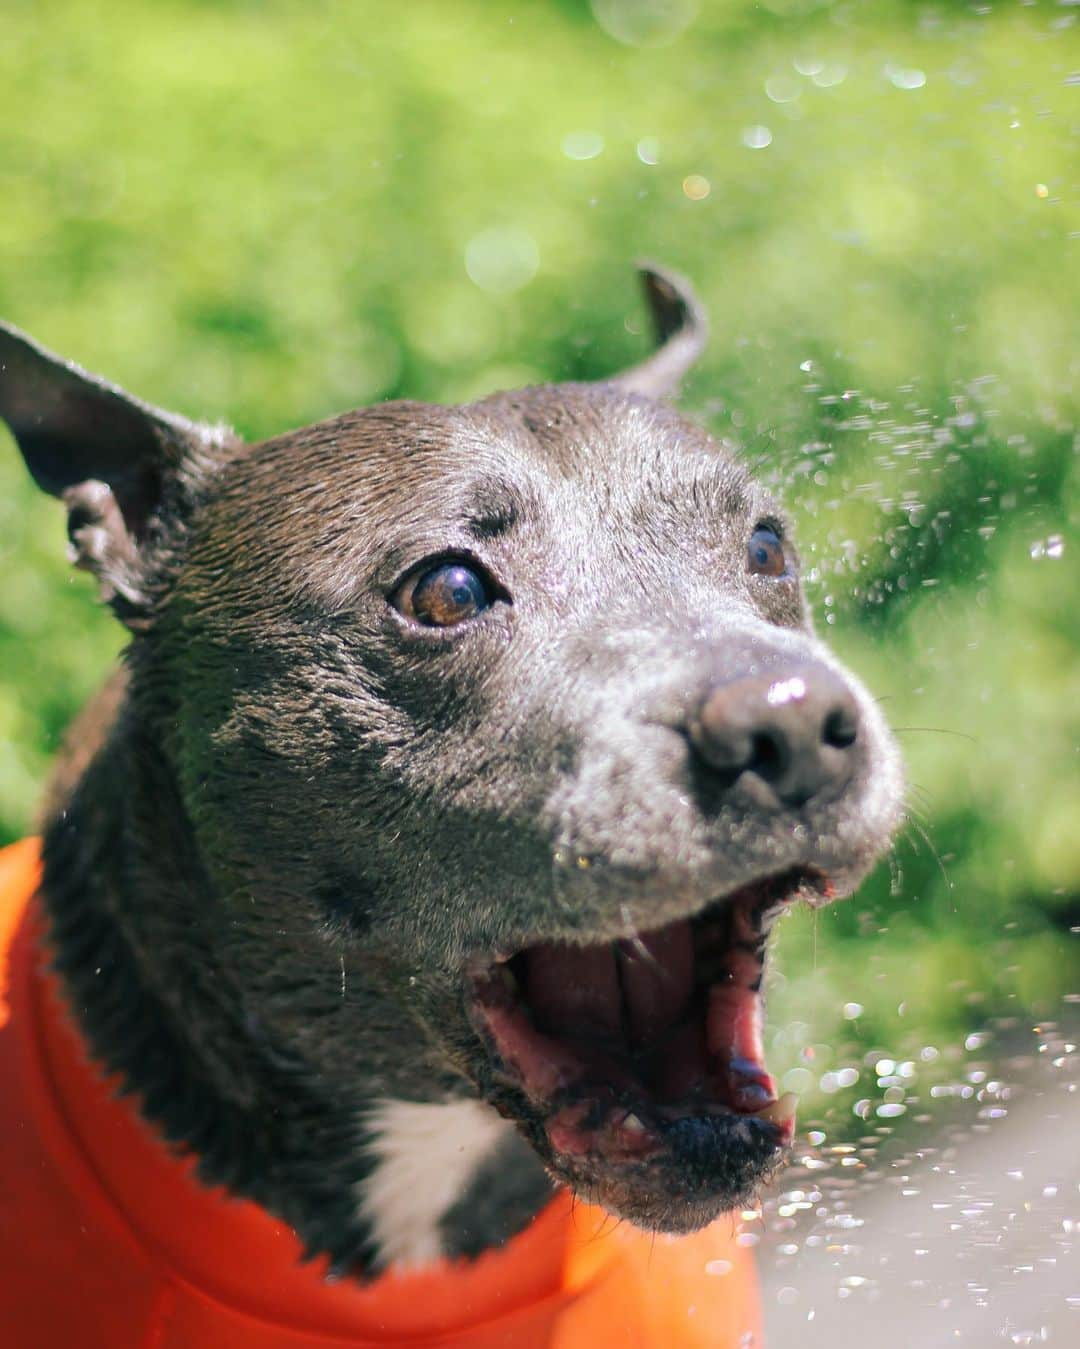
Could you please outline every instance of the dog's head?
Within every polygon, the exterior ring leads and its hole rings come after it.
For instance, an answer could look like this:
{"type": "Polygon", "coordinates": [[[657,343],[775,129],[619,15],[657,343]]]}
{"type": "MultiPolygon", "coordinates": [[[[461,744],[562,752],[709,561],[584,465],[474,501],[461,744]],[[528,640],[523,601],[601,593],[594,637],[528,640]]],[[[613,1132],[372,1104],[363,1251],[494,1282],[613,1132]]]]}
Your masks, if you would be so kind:
{"type": "MultiPolygon", "coordinates": [[[[0,336],[0,403],[40,484],[67,500],[74,558],[94,572],[133,635],[131,713],[153,742],[213,893],[198,914],[199,939],[260,1037],[344,1080],[377,1066],[375,1090],[475,1090],[515,1121],[558,1180],[640,1225],[663,1230],[692,1230],[746,1197],[792,1136],[792,1111],[762,1064],[760,990],[768,925],[798,898],[818,903],[848,893],[891,839],[902,794],[897,753],[873,701],[813,633],[786,514],[740,461],[662,402],[701,347],[702,320],[681,282],[645,273],[662,345],[652,360],[608,382],[530,388],[454,409],[401,402],[372,407],[248,448],[230,436],[156,411],[58,361],[13,331],[0,336]],[[357,1054],[343,1005],[358,1006],[390,1052],[357,1054]]],[[[144,919],[140,956],[166,968],[144,919]]]]}

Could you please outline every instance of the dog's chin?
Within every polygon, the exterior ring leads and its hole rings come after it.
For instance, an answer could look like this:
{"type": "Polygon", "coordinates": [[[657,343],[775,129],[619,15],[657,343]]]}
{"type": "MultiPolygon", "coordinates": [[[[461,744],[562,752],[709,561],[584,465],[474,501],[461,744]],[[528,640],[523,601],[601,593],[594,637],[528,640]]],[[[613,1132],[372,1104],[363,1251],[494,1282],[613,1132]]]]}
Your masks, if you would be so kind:
{"type": "Polygon", "coordinates": [[[821,874],[798,870],[768,877],[717,900],[692,917],[595,946],[548,943],[535,944],[472,975],[467,996],[471,1020],[482,1046],[478,1076],[498,1110],[518,1122],[556,1179],[584,1198],[645,1229],[686,1233],[706,1225],[723,1212],[744,1205],[782,1157],[794,1133],[794,1097],[780,1096],[763,1060],[761,990],[768,928],[777,914],[801,896],[819,900],[831,893],[821,874]]]}

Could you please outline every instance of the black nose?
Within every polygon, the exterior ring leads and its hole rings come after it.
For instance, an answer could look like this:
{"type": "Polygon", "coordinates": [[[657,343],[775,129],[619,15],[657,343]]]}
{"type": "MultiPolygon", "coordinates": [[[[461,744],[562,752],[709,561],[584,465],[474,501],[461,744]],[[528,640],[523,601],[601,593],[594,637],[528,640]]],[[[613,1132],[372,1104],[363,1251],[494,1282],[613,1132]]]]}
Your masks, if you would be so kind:
{"type": "Polygon", "coordinates": [[[816,798],[826,800],[837,796],[852,778],[858,734],[858,714],[854,696],[844,681],[822,664],[808,663],[742,676],[709,688],[689,724],[690,739],[697,755],[727,789],[763,804],[802,806],[816,798]]]}

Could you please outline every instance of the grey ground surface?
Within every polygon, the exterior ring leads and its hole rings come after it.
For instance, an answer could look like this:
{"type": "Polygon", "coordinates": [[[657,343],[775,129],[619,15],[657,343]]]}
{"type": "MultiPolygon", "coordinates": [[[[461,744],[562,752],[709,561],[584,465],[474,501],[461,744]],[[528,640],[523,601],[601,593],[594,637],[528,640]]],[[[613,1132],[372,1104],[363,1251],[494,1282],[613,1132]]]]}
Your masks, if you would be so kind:
{"type": "Polygon", "coordinates": [[[930,1113],[921,1140],[914,1131],[873,1144],[844,1152],[826,1146],[801,1151],[766,1202],[762,1219],[746,1226],[757,1233],[768,1349],[864,1346],[887,1349],[1043,1344],[1080,1347],[1080,1067],[1075,1038],[1054,1028],[1033,1054],[998,1064],[1000,1079],[990,1078],[969,1098],[949,1101],[942,1117],[930,1113]]]}

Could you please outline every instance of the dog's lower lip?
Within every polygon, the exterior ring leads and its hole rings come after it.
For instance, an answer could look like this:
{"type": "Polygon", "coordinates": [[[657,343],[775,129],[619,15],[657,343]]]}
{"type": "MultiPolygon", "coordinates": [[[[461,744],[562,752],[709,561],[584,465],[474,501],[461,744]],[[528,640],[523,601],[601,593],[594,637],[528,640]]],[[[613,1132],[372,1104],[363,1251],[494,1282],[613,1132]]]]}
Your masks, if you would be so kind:
{"type": "Polygon", "coordinates": [[[724,1115],[765,1133],[778,1149],[792,1141],[795,1098],[779,1095],[763,1061],[760,994],[767,920],[802,895],[828,896],[828,881],[814,872],[792,871],[757,882],[712,904],[696,916],[617,942],[586,946],[541,942],[508,956],[503,952],[470,981],[471,1020],[487,1048],[497,1081],[525,1095],[525,1110],[540,1122],[553,1155],[605,1166],[642,1163],[665,1155],[671,1129],[724,1115]]]}

